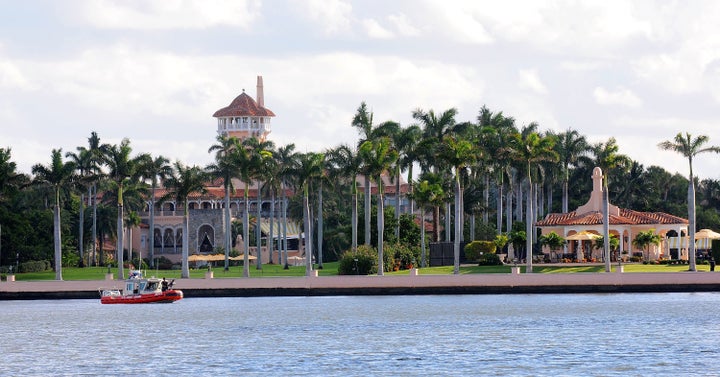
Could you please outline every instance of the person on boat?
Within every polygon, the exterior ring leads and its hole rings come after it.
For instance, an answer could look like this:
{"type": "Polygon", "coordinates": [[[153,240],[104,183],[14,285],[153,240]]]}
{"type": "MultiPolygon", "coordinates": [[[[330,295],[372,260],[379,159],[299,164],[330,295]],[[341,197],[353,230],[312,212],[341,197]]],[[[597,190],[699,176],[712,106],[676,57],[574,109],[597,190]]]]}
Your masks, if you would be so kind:
{"type": "Polygon", "coordinates": [[[168,283],[164,276],[161,283],[161,289],[163,292],[167,290],[168,288],[168,283]]]}

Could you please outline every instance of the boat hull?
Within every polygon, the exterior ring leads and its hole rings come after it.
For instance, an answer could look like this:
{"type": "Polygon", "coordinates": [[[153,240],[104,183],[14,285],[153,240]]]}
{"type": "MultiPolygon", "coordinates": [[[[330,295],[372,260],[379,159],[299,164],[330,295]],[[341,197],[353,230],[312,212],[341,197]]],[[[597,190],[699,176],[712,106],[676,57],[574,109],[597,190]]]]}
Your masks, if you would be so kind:
{"type": "Polygon", "coordinates": [[[168,290],[163,292],[158,292],[137,294],[122,296],[124,295],[109,295],[103,294],[101,297],[101,304],[131,304],[154,303],[171,303],[183,299],[183,292],[180,290],[168,290]]]}

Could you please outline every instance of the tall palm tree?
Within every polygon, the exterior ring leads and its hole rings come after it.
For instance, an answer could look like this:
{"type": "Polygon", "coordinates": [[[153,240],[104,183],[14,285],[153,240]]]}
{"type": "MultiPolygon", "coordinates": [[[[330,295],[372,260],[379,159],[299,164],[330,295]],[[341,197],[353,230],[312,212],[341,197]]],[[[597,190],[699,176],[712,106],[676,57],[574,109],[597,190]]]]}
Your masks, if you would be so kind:
{"type": "Polygon", "coordinates": [[[230,193],[235,191],[231,180],[239,175],[239,168],[236,163],[236,157],[234,154],[240,149],[239,140],[234,137],[229,137],[226,135],[219,135],[217,138],[217,144],[212,145],[209,149],[207,153],[216,152],[215,161],[207,167],[207,170],[212,177],[222,179],[224,190],[224,209],[225,235],[224,240],[225,258],[224,267],[225,271],[229,271],[229,254],[231,247],[231,238],[230,225],[231,221],[230,204],[230,193]]]}
{"type": "Polygon", "coordinates": [[[573,129],[568,128],[566,131],[556,135],[555,150],[558,153],[562,171],[561,171],[563,182],[562,213],[566,213],[569,211],[568,204],[568,192],[570,176],[570,166],[576,164],[580,157],[591,150],[590,146],[587,142],[585,136],[580,135],[578,131],[573,129]]]}
{"type": "Polygon", "coordinates": [[[77,179],[78,187],[80,189],[78,239],[79,267],[84,267],[84,228],[85,224],[84,219],[84,206],[85,198],[84,191],[94,172],[94,165],[92,153],[91,151],[83,147],[77,147],[77,153],[73,152],[66,153],[66,157],[71,159],[71,161],[75,164],[77,171],[76,175],[77,179]]]}
{"type": "Polygon", "coordinates": [[[477,151],[470,141],[450,136],[446,136],[443,140],[441,151],[441,157],[454,168],[455,172],[455,215],[454,254],[454,274],[459,274],[460,260],[460,242],[463,226],[463,213],[461,176],[463,171],[475,161],[477,156],[477,151]]]}
{"type": "Polygon", "coordinates": [[[105,144],[100,147],[103,154],[103,161],[108,168],[108,178],[112,180],[117,186],[117,205],[118,209],[117,220],[117,243],[118,279],[124,279],[123,242],[124,226],[123,217],[124,219],[123,201],[125,180],[136,175],[141,158],[137,157],[131,157],[132,148],[128,139],[123,139],[119,145],[113,145],[105,144]]]}
{"type": "MultiPolygon", "coordinates": [[[[365,142],[373,139],[373,113],[369,111],[365,102],[363,101],[359,107],[352,121],[352,126],[358,129],[361,134],[361,137],[358,143],[358,146],[365,142]]],[[[370,245],[371,239],[370,231],[371,209],[371,197],[370,176],[363,168],[364,182],[364,202],[365,216],[364,220],[365,226],[365,245],[370,245]]]]}
{"type": "Polygon", "coordinates": [[[426,267],[426,259],[425,224],[425,213],[430,209],[442,203],[444,199],[444,194],[441,183],[440,177],[432,173],[427,172],[420,176],[411,197],[415,201],[417,202],[420,215],[421,239],[421,267],[426,267]]]}
{"type": "Polygon", "coordinates": [[[54,205],[53,209],[54,219],[54,251],[56,280],[62,280],[61,220],[60,213],[60,194],[62,190],[68,189],[75,177],[74,173],[76,166],[72,161],[62,162],[62,149],[53,149],[50,164],[46,166],[39,164],[32,166],[32,172],[35,176],[34,180],[36,184],[52,186],[54,195],[54,205]]]}
{"type": "Polygon", "coordinates": [[[610,259],[610,245],[609,222],[609,179],[610,171],[618,167],[626,165],[629,160],[625,155],[618,154],[619,148],[616,142],[615,138],[610,138],[606,143],[600,142],[592,146],[592,151],[595,157],[595,165],[601,168],[603,175],[603,241],[605,265],[606,272],[611,272],[610,259]]]}
{"type": "Polygon", "coordinates": [[[182,263],[181,278],[189,278],[189,266],[188,262],[189,252],[189,196],[194,193],[204,194],[206,191],[206,186],[208,175],[204,170],[197,166],[186,166],[178,161],[174,165],[174,169],[172,173],[165,181],[165,186],[170,191],[160,200],[164,201],[170,198],[174,199],[178,203],[183,203],[183,220],[182,263]]]}
{"type": "Polygon", "coordinates": [[[534,171],[540,161],[557,161],[558,155],[553,149],[553,139],[546,137],[541,137],[537,132],[529,131],[536,127],[526,127],[524,132],[516,134],[512,144],[514,158],[518,161],[523,163],[527,182],[526,233],[526,272],[532,273],[532,249],[534,221],[535,221],[532,208],[533,188],[533,182],[532,177],[537,174],[534,171]]]}
{"type": "Polygon", "coordinates": [[[329,153],[329,161],[333,164],[335,173],[339,181],[348,183],[350,185],[351,197],[351,249],[353,252],[357,250],[358,242],[358,223],[357,176],[361,166],[362,162],[356,151],[347,145],[341,145],[329,153]]]}
{"type": "MultiPolygon", "coordinates": [[[[455,122],[455,117],[457,114],[457,109],[451,108],[438,115],[433,110],[425,111],[421,109],[414,110],[412,114],[413,118],[419,122],[423,132],[423,139],[420,144],[423,151],[424,152],[420,159],[420,164],[424,172],[431,168],[434,173],[439,173],[445,167],[439,159],[438,154],[444,136],[452,132],[455,122]]],[[[439,206],[434,208],[433,217],[433,238],[435,242],[439,241],[439,228],[440,214],[439,206]]]]}
{"type": "Polygon", "coordinates": [[[138,169],[140,174],[144,180],[150,180],[151,192],[149,196],[150,202],[148,206],[149,210],[149,214],[148,223],[149,227],[148,256],[150,267],[154,267],[154,256],[155,240],[154,236],[155,198],[156,190],[158,183],[164,181],[172,172],[172,168],[167,158],[163,156],[158,156],[154,158],[147,153],[143,158],[138,169]]]}
{"type": "Polygon", "coordinates": [[[313,255],[312,248],[312,236],[310,222],[310,215],[309,192],[311,183],[319,178],[322,174],[324,154],[311,152],[300,155],[299,161],[296,172],[295,171],[298,187],[303,190],[303,227],[305,243],[306,275],[310,276],[312,272],[312,259],[313,255]]]}
{"type": "Polygon", "coordinates": [[[696,223],[695,196],[695,188],[692,161],[694,157],[702,153],[720,153],[720,147],[716,146],[705,146],[709,141],[709,137],[705,135],[700,135],[694,138],[691,134],[686,132],[685,134],[679,133],[676,135],[673,141],[664,141],[658,144],[661,149],[666,150],[674,151],[682,155],[688,159],[689,169],[688,202],[689,232],[688,250],[690,261],[689,271],[696,271],[696,260],[694,240],[696,223]]]}
{"type": "MultiPolygon", "coordinates": [[[[93,131],[88,139],[88,149],[92,154],[92,160],[94,175],[92,180],[91,191],[90,195],[93,207],[92,214],[92,235],[91,252],[96,263],[97,261],[96,253],[98,236],[97,227],[97,184],[103,178],[103,173],[101,168],[102,162],[102,154],[100,140],[96,132],[93,131]]],[[[104,263],[104,257],[101,253],[99,262],[102,266],[104,263]]]]}
{"type": "Polygon", "coordinates": [[[382,137],[371,141],[364,142],[361,146],[359,152],[367,166],[367,171],[376,179],[377,189],[377,219],[378,241],[378,275],[383,275],[384,270],[383,261],[383,245],[384,223],[384,215],[383,190],[382,173],[388,171],[398,158],[398,152],[392,148],[389,138],[382,137]]]}
{"type": "Polygon", "coordinates": [[[280,186],[282,209],[281,207],[282,219],[282,233],[283,262],[282,262],[285,269],[289,268],[287,257],[287,209],[286,188],[291,180],[297,168],[298,159],[299,155],[294,150],[296,146],[292,143],[278,148],[276,156],[279,166],[278,175],[280,179],[280,186]]]}
{"type": "Polygon", "coordinates": [[[261,193],[262,181],[264,181],[269,171],[267,164],[272,163],[272,157],[274,149],[274,143],[271,141],[261,140],[254,137],[242,140],[243,145],[248,151],[251,163],[250,166],[250,172],[251,178],[257,183],[256,228],[255,226],[257,254],[256,265],[256,269],[262,269],[262,248],[261,225],[261,193]]]}

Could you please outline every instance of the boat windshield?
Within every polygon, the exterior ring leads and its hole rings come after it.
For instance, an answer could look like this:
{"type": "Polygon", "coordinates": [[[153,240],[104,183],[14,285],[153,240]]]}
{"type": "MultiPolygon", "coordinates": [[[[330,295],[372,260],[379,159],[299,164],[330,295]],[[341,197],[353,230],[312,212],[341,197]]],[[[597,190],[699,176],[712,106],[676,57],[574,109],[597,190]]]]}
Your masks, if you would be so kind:
{"type": "Polygon", "coordinates": [[[157,289],[158,287],[158,282],[153,281],[149,281],[147,284],[146,290],[153,291],[157,289]]]}

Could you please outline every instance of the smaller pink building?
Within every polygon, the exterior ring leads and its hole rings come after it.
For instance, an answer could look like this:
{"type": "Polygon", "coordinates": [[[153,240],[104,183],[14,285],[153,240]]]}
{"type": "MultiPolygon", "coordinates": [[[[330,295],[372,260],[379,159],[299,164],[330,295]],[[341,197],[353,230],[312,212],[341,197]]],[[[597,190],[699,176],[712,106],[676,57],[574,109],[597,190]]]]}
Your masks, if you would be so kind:
{"type": "MultiPolygon", "coordinates": [[[[623,208],[609,204],[609,233],[618,237],[620,242],[619,252],[628,251],[627,255],[631,256],[636,252],[643,252],[632,245],[632,241],[639,232],[646,231],[651,229],[662,237],[663,241],[660,246],[651,246],[648,258],[652,260],[671,258],[670,244],[681,245],[681,238],[686,238],[689,223],[687,219],[661,212],[641,212],[623,208]]],[[[588,202],[574,211],[567,213],[552,213],[536,223],[543,235],[553,231],[564,238],[583,232],[599,235],[603,235],[603,216],[602,207],[603,201],[602,170],[597,166],[592,173],[593,188],[588,202]]],[[[575,260],[602,260],[602,250],[592,248],[590,241],[569,241],[563,253],[575,260]]],[[[681,250],[679,255],[675,254],[671,257],[687,259],[686,250],[681,250]]],[[[545,254],[550,254],[550,250],[544,250],[545,254]]],[[[618,257],[616,252],[612,259],[618,257]]]]}

